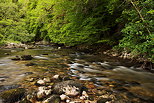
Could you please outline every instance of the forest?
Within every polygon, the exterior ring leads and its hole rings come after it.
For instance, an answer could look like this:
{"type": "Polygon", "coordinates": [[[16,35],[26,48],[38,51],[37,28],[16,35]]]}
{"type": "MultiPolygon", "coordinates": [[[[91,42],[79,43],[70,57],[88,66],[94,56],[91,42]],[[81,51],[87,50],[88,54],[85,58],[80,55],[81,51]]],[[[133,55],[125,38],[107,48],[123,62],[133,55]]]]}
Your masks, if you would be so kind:
{"type": "Polygon", "coordinates": [[[45,41],[53,43],[63,44],[67,46],[75,46],[83,44],[89,45],[102,44],[106,44],[119,51],[125,51],[128,53],[130,53],[136,57],[142,57],[152,61],[154,60],[154,14],[154,0],[0,0],[0,45],[12,42],[19,43],[31,43],[39,41],[45,41]]]}

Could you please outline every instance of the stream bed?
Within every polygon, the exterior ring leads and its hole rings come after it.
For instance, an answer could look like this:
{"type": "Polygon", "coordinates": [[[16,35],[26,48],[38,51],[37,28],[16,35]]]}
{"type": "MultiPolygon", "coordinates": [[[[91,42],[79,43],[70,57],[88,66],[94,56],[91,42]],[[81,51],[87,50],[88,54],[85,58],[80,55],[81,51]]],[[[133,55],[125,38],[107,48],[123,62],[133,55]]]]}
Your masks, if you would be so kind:
{"type": "MultiPolygon", "coordinates": [[[[34,82],[29,83],[28,80],[31,78],[37,79],[38,78],[50,77],[56,75],[67,76],[75,80],[77,80],[84,84],[87,88],[91,90],[92,96],[96,96],[96,98],[114,94],[118,99],[109,103],[154,103],[154,74],[143,70],[135,65],[135,64],[128,60],[123,60],[115,57],[111,57],[106,55],[99,55],[85,54],[84,52],[80,52],[70,49],[59,49],[54,47],[46,46],[40,46],[42,47],[31,49],[1,49],[0,52],[0,92],[21,86],[28,89],[32,89],[34,82]],[[11,58],[17,56],[26,55],[30,55],[34,58],[32,60],[12,61],[11,58]]],[[[101,103],[100,101],[95,103],[101,103]]],[[[0,102],[1,103],[1,99],[0,102]]]]}

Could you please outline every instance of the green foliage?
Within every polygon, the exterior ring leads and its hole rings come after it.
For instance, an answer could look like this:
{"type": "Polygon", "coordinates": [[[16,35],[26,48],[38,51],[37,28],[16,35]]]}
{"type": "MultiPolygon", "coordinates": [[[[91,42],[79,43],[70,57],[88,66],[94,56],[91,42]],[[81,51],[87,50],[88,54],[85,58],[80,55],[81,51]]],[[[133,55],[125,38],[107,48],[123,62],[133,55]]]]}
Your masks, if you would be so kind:
{"type": "Polygon", "coordinates": [[[67,0],[63,0],[58,2],[56,2],[53,7],[53,20],[49,30],[48,29],[48,34],[50,38],[53,42],[62,43],[66,44],[67,45],[75,45],[84,43],[88,43],[90,44],[95,43],[99,40],[106,36],[106,33],[109,32],[110,28],[114,26],[116,18],[112,18],[112,16],[115,12],[115,8],[114,6],[117,4],[118,0],[112,0],[112,3],[115,3],[115,5],[113,5],[113,7],[110,7],[111,2],[110,1],[106,0],[101,1],[99,0],[80,0],[76,1],[72,0],[73,1],[67,0]]]}
{"type": "Polygon", "coordinates": [[[13,3],[16,1],[11,2],[13,1],[5,1],[4,3],[4,1],[0,3],[0,29],[1,27],[0,31],[0,35],[1,41],[6,41],[10,40],[15,41],[26,42],[31,40],[33,36],[33,34],[29,34],[25,27],[26,26],[25,19],[24,21],[23,17],[25,14],[23,12],[22,7],[20,7],[20,4],[13,3]]]}
{"type": "Polygon", "coordinates": [[[149,9],[153,9],[154,0],[140,0],[140,1],[133,2],[136,6],[140,11],[141,12],[136,12],[138,11],[133,7],[129,8],[130,9],[126,8],[127,9],[123,10],[122,18],[120,18],[124,21],[127,21],[124,28],[122,29],[123,35],[124,36],[122,40],[120,40],[120,42],[119,46],[123,48],[129,52],[130,52],[134,55],[148,58],[153,59],[154,59],[152,56],[154,53],[153,49],[154,45],[154,33],[153,29],[154,25],[154,18],[153,11],[149,9]],[[138,14],[140,13],[140,15],[138,14]]]}
{"type": "Polygon", "coordinates": [[[152,55],[154,51],[153,49],[154,39],[153,41],[154,30],[153,32],[154,22],[153,17],[154,9],[153,4],[154,4],[153,0],[93,0],[0,0],[0,42],[10,41],[17,41],[21,42],[36,41],[44,40],[56,43],[60,43],[71,46],[77,45],[85,43],[87,44],[104,43],[113,46],[118,45],[120,49],[126,50],[137,56],[140,56],[153,59],[152,55]]]}

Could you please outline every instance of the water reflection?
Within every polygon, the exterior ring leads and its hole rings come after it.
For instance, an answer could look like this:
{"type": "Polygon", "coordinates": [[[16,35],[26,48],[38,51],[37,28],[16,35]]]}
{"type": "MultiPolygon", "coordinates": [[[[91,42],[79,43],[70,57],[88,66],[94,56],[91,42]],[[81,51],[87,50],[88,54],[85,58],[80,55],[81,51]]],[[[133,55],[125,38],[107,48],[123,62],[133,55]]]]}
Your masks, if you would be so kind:
{"type": "Polygon", "coordinates": [[[112,87],[113,85],[113,91],[116,92],[122,88],[126,89],[130,92],[138,95],[153,98],[154,96],[154,78],[153,80],[154,74],[147,72],[143,71],[139,71],[134,64],[132,64],[128,61],[124,61],[104,55],[100,56],[96,56],[77,52],[73,50],[67,49],[61,49],[59,50],[48,47],[43,48],[22,50],[18,50],[15,52],[11,53],[11,50],[0,50],[0,85],[4,85],[13,84],[18,82],[24,78],[29,75],[35,74],[36,73],[41,74],[40,72],[58,73],[62,73],[63,71],[63,74],[78,78],[79,80],[92,82],[98,87],[112,87]],[[10,57],[18,55],[26,55],[31,55],[35,58],[34,59],[30,61],[11,61],[10,57]],[[24,65],[28,63],[32,63],[36,64],[36,65],[28,67],[24,65]],[[12,55],[5,55],[3,54],[8,53],[12,55]],[[121,87],[120,89],[118,88],[121,87]]]}

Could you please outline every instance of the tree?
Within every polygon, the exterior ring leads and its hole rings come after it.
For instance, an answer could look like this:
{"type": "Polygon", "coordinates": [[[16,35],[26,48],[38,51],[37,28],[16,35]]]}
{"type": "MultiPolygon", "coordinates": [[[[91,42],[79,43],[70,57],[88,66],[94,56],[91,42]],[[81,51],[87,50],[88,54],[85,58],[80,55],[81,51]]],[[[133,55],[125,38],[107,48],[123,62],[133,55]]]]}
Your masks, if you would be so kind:
{"type": "Polygon", "coordinates": [[[11,1],[6,1],[1,3],[0,4],[0,28],[1,26],[0,34],[1,42],[3,42],[12,41],[10,42],[16,41],[25,42],[30,41],[30,40],[33,35],[29,34],[25,27],[25,25],[26,25],[23,17],[25,17],[22,15],[25,15],[22,10],[22,7],[17,2],[15,3],[11,1]]]}
{"type": "Polygon", "coordinates": [[[128,21],[125,24],[125,26],[122,31],[124,36],[123,38],[120,42],[120,47],[125,48],[126,51],[127,49],[127,52],[131,52],[134,55],[146,58],[153,60],[154,58],[152,54],[154,54],[154,50],[153,47],[154,43],[153,36],[154,38],[154,33],[153,29],[154,25],[153,26],[154,22],[153,19],[154,17],[152,13],[149,13],[149,11],[153,10],[153,5],[154,1],[152,0],[143,0],[137,1],[127,0],[126,4],[128,5],[123,12],[121,19],[124,21],[128,21]],[[130,7],[131,5],[131,9],[130,7]]]}

